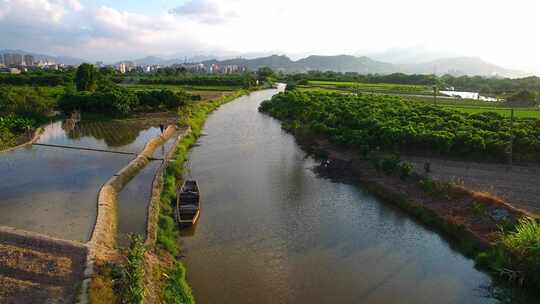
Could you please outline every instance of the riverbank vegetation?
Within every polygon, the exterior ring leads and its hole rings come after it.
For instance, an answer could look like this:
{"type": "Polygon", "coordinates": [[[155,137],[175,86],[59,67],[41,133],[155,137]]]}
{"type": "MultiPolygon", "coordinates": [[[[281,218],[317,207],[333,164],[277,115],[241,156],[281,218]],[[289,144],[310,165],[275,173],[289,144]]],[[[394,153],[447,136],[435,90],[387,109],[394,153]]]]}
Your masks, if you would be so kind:
{"type": "Polygon", "coordinates": [[[501,200],[484,193],[471,192],[458,185],[429,179],[429,166],[425,168],[425,176],[413,172],[411,164],[400,161],[398,156],[400,152],[423,151],[462,158],[473,155],[477,157],[488,156],[495,160],[504,158],[504,146],[511,138],[523,154],[517,157],[538,160],[540,121],[533,119],[516,120],[512,138],[508,120],[493,113],[475,115],[404,101],[398,98],[378,95],[346,95],[334,93],[308,93],[294,90],[276,95],[272,99],[261,104],[260,110],[282,120],[283,126],[300,137],[328,139],[333,147],[343,147],[357,152],[355,172],[361,176],[362,185],[374,193],[408,211],[426,224],[439,228],[446,234],[459,241],[459,247],[469,255],[476,256],[478,265],[487,267],[497,275],[527,286],[540,286],[539,268],[540,264],[540,225],[536,219],[528,218],[520,211],[510,207],[501,200]],[[528,142],[531,150],[519,145],[528,142]]]}
{"type": "Polygon", "coordinates": [[[293,91],[283,94],[276,95],[271,102],[262,103],[261,110],[286,121],[293,126],[302,126],[324,135],[340,144],[358,146],[362,145],[374,149],[403,152],[426,152],[455,157],[499,161],[505,161],[508,156],[507,151],[512,142],[514,159],[520,161],[540,161],[540,119],[517,119],[512,123],[510,119],[493,112],[472,114],[425,104],[410,102],[397,97],[370,94],[348,95],[333,93],[326,93],[293,91]]]}
{"type": "Polygon", "coordinates": [[[20,87],[0,85],[0,150],[2,150],[21,143],[29,139],[31,135],[31,131],[45,121],[47,115],[51,112],[54,105],[54,100],[48,92],[38,87],[20,87]]]}

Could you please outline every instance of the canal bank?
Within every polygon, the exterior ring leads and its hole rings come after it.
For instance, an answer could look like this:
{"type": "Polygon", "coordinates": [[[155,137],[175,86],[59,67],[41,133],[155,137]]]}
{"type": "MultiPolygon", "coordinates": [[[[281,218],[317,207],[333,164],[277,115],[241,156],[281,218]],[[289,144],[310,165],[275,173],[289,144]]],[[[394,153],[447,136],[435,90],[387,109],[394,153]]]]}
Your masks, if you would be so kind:
{"type": "Polygon", "coordinates": [[[258,105],[277,91],[254,92],[245,101],[226,104],[208,118],[203,132],[209,135],[201,137],[190,153],[189,166],[191,177],[197,179],[203,192],[203,211],[198,225],[184,232],[181,245],[185,256],[184,263],[188,269],[188,280],[198,301],[202,303],[342,303],[373,302],[396,303],[431,303],[435,297],[442,303],[502,303],[492,291],[499,289],[489,275],[475,269],[473,261],[465,257],[443,237],[412,220],[404,212],[380,201],[358,186],[334,181],[323,177],[315,171],[319,163],[300,148],[292,135],[283,131],[279,122],[258,112],[258,105]]]}

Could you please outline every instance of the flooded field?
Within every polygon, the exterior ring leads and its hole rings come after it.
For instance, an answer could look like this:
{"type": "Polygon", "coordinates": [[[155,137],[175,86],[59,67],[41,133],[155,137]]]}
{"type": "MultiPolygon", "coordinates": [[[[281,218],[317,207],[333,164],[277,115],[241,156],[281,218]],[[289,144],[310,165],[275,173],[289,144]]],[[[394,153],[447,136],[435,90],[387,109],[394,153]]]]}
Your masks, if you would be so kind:
{"type": "MultiPolygon", "coordinates": [[[[129,155],[34,145],[9,152],[0,154],[0,225],[42,233],[56,237],[85,242],[89,239],[96,217],[96,202],[99,189],[108,179],[135,157],[135,155],[129,155]]],[[[131,121],[95,122],[82,122],[75,124],[56,122],[47,125],[38,143],[45,144],[60,145],[136,153],[140,152],[148,140],[160,134],[157,121],[132,120],[131,121]]],[[[149,171],[157,167],[151,165],[149,171]]],[[[145,170],[147,176],[152,174],[145,170]]]]}
{"type": "Polygon", "coordinates": [[[271,97],[277,91],[269,90],[255,93],[223,106],[208,118],[204,132],[209,134],[199,140],[199,146],[193,148],[188,165],[193,178],[198,180],[202,193],[202,214],[197,226],[184,232],[182,246],[188,271],[188,279],[199,303],[464,303],[504,303],[494,293],[493,281],[488,275],[476,269],[473,261],[463,256],[438,234],[420,225],[398,209],[379,200],[357,186],[335,182],[319,176],[312,170],[318,163],[302,151],[292,136],[282,130],[279,122],[258,112],[259,103],[271,97]]]}

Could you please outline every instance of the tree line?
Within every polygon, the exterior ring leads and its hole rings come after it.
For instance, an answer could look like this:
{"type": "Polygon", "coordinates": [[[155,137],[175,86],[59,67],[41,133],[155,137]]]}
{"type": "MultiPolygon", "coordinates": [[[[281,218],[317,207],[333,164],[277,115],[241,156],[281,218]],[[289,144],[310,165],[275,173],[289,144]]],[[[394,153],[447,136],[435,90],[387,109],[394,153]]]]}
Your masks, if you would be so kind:
{"type": "Polygon", "coordinates": [[[471,114],[421,103],[409,102],[399,97],[365,94],[360,95],[314,92],[304,92],[293,90],[275,96],[261,105],[260,110],[286,122],[286,126],[293,129],[299,128],[327,136],[336,143],[372,149],[378,148],[389,151],[423,153],[428,152],[442,155],[483,160],[504,161],[508,158],[508,148],[512,142],[514,159],[518,161],[540,161],[540,119],[517,119],[511,124],[510,119],[493,112],[471,114]]]}

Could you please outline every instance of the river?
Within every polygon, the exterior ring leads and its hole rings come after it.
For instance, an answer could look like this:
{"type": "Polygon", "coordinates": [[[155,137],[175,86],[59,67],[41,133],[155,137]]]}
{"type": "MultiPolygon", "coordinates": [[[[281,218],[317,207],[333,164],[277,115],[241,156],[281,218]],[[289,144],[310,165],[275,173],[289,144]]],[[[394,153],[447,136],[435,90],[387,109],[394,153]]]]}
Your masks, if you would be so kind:
{"type": "Polygon", "coordinates": [[[190,177],[198,179],[202,193],[202,213],[198,224],[183,233],[182,243],[184,258],[188,271],[188,279],[198,303],[412,303],[500,303],[489,296],[492,282],[491,277],[475,269],[473,261],[454,251],[447,241],[419,224],[397,209],[380,201],[356,186],[335,182],[318,176],[313,170],[317,163],[299,147],[292,136],[281,129],[279,121],[258,112],[260,102],[270,98],[277,90],[267,90],[253,93],[223,106],[208,118],[204,131],[207,135],[200,138],[199,145],[193,148],[187,165],[190,177]]]}

